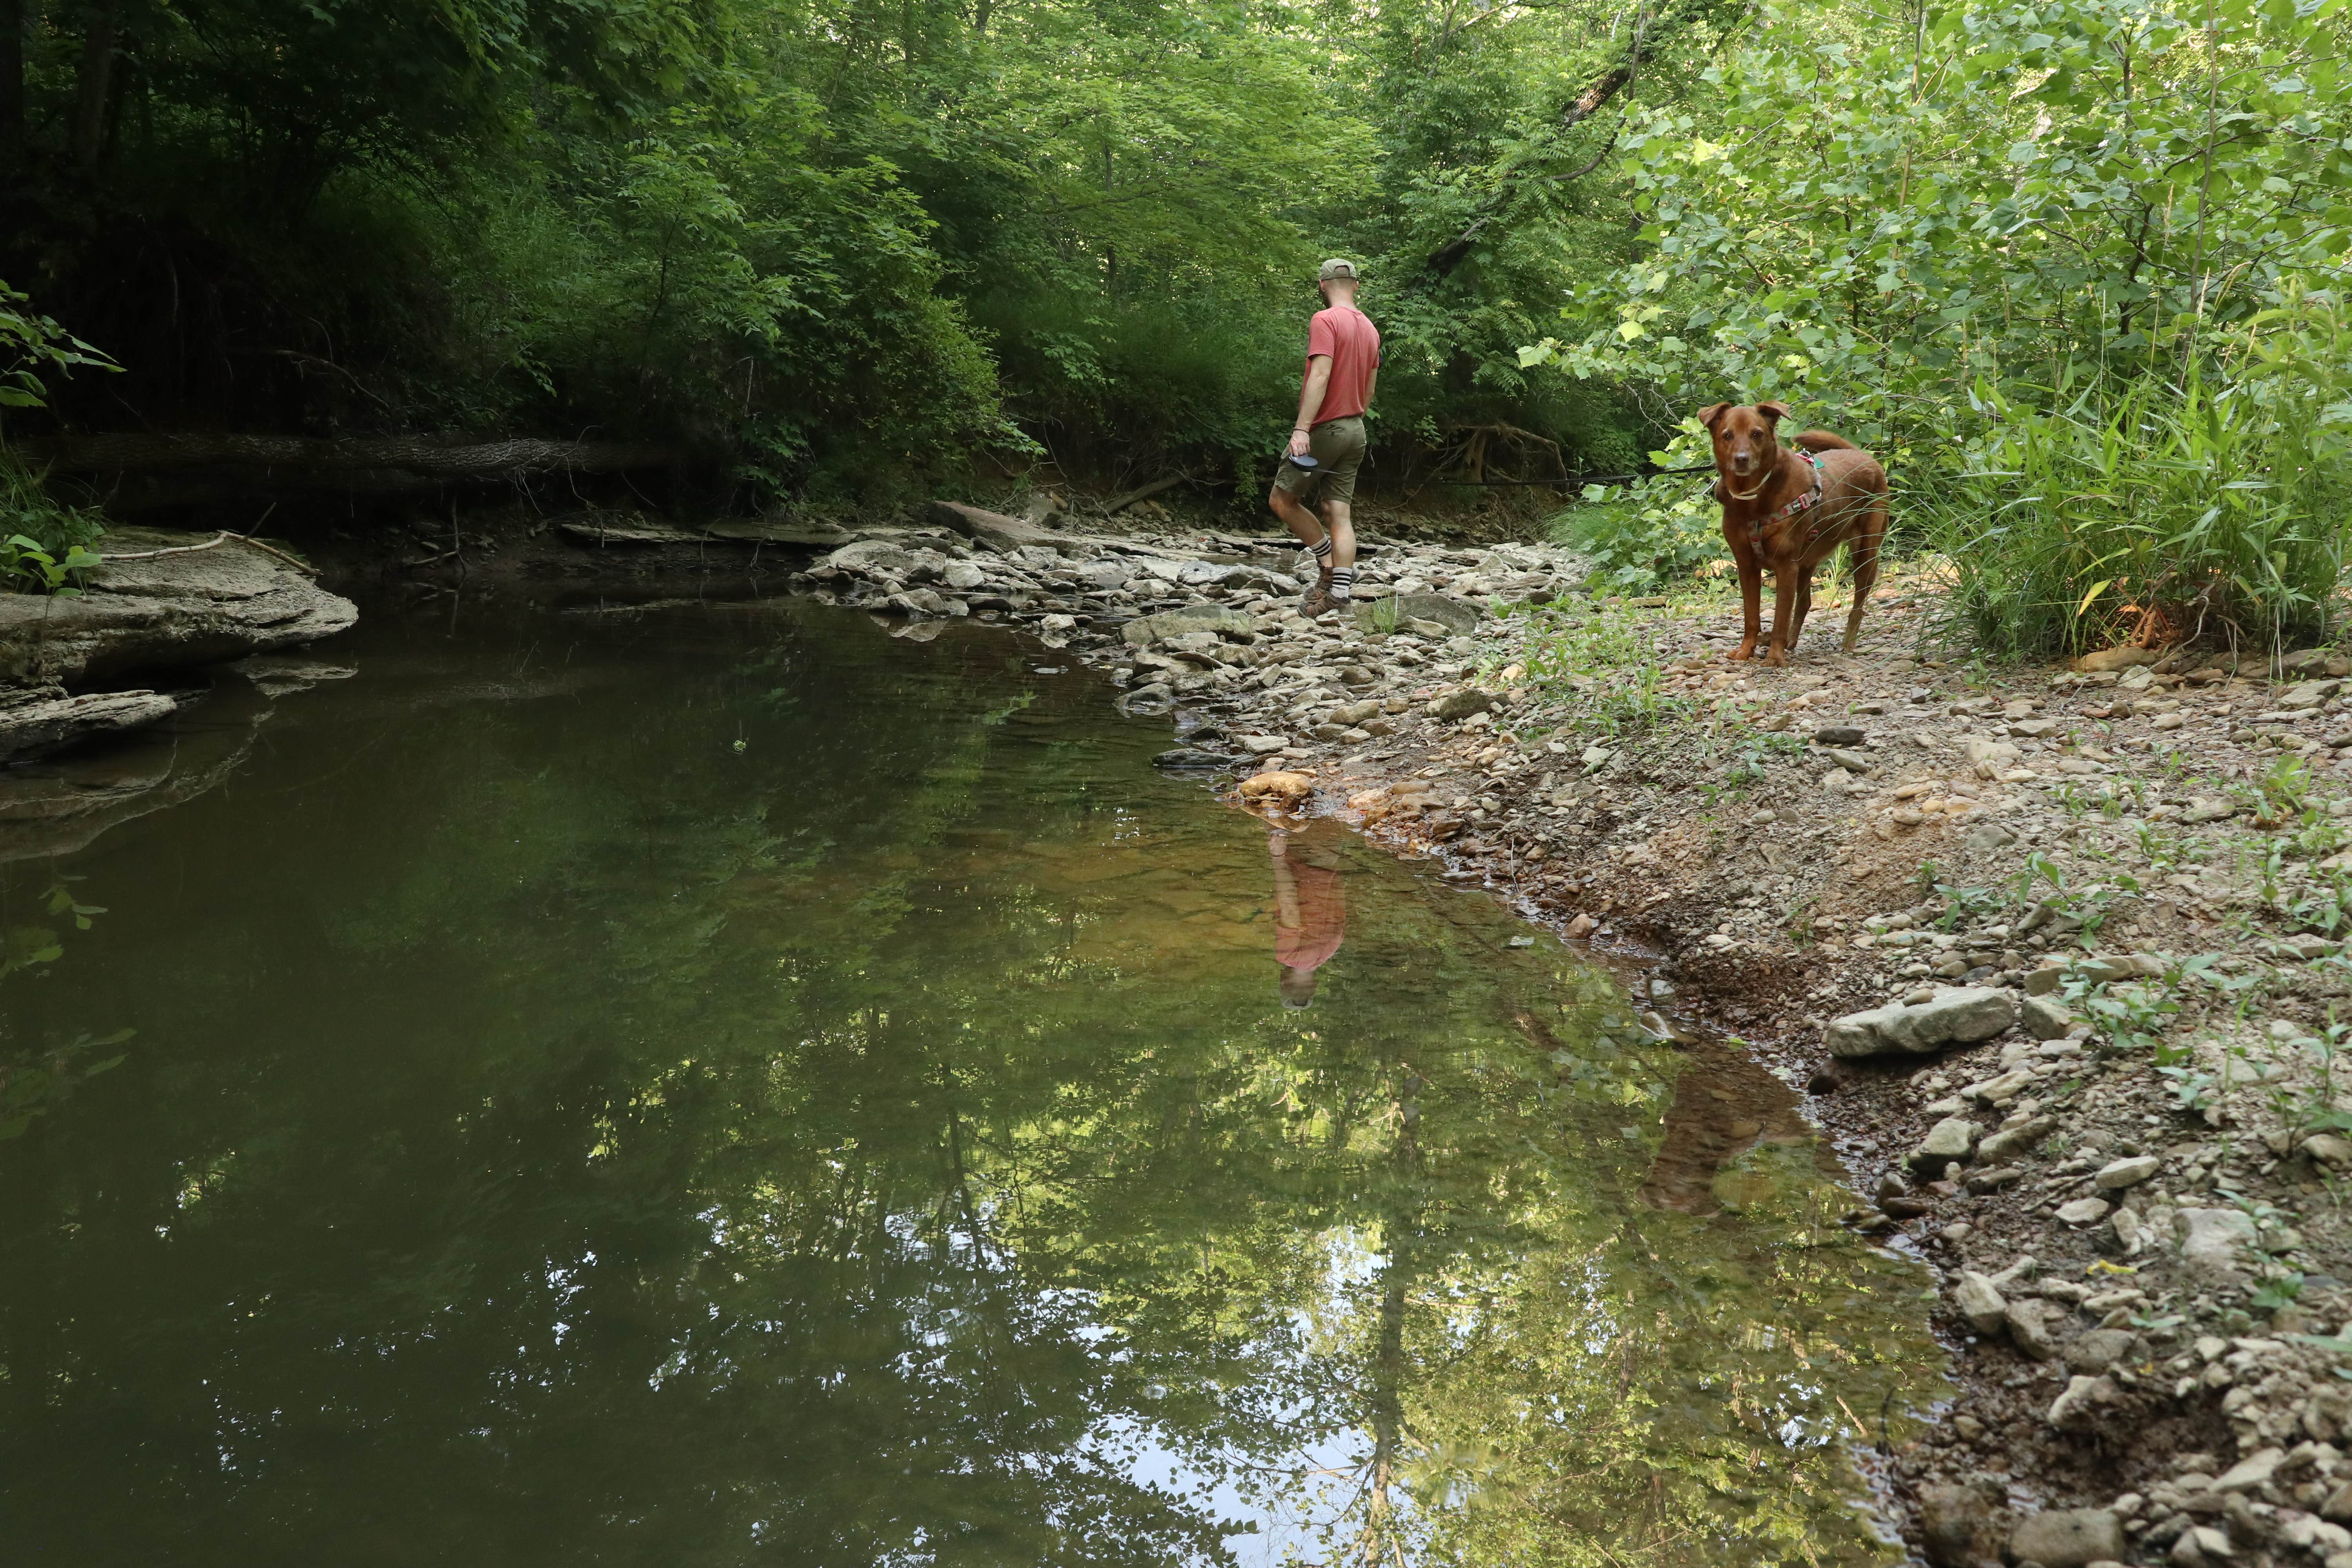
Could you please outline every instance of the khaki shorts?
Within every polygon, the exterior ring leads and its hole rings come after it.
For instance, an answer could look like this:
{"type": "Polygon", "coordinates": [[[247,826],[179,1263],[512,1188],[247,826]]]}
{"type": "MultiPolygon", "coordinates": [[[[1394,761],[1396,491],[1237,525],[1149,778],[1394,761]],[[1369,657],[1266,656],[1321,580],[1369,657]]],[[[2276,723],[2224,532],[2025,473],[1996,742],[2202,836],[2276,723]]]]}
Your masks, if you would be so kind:
{"type": "Polygon", "coordinates": [[[1364,419],[1360,416],[1338,418],[1315,426],[1309,433],[1309,449],[1319,464],[1315,470],[1306,470],[1285,459],[1280,462],[1274,484],[1308,504],[1327,500],[1349,505],[1351,501],[1358,473],[1368,446],[1364,419]]]}

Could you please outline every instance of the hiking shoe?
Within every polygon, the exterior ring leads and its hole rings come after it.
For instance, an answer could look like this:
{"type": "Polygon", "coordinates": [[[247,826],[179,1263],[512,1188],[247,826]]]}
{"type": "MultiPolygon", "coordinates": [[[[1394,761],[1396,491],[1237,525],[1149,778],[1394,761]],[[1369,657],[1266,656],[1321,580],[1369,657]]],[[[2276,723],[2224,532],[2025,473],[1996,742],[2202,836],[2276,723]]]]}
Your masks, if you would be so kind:
{"type": "Polygon", "coordinates": [[[1327,586],[1319,583],[1306,591],[1300,601],[1300,614],[1307,618],[1312,620],[1330,612],[1336,607],[1334,599],[1327,586]]]}

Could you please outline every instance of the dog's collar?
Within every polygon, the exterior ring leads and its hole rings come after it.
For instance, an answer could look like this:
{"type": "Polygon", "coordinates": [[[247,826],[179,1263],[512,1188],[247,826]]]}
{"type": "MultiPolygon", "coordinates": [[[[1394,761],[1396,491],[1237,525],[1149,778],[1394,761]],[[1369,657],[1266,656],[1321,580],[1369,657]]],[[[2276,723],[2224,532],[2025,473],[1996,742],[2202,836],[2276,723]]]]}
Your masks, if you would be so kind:
{"type": "Polygon", "coordinates": [[[1742,501],[1748,501],[1756,499],[1769,483],[1772,476],[1772,471],[1768,471],[1756,489],[1744,494],[1732,489],[1727,484],[1727,491],[1732,499],[1742,501]]]}

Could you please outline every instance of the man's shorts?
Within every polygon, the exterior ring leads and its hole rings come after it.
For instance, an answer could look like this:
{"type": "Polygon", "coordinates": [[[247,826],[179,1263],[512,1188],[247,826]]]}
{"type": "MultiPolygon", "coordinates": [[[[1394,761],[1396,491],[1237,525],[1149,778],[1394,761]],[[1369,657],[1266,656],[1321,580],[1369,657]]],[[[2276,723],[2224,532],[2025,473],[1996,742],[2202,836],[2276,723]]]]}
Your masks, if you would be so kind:
{"type": "Polygon", "coordinates": [[[1286,459],[1280,462],[1274,484],[1306,503],[1329,500],[1350,504],[1359,469],[1368,447],[1364,419],[1359,416],[1334,419],[1315,426],[1309,432],[1309,450],[1318,462],[1316,470],[1303,469],[1286,459]]]}

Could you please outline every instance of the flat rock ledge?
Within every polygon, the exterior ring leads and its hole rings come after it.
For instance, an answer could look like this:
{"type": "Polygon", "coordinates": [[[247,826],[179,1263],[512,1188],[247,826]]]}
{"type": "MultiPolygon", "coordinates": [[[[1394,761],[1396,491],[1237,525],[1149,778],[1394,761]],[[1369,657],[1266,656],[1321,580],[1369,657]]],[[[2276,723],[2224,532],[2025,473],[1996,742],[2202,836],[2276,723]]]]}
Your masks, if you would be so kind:
{"type": "Polygon", "coordinates": [[[70,695],[52,685],[10,694],[0,704],[0,763],[19,762],[55,752],[94,736],[140,728],[166,717],[180,706],[176,698],[148,689],[70,695]]]}
{"type": "Polygon", "coordinates": [[[355,624],[358,611],[350,601],[322,589],[288,561],[235,539],[143,528],[111,531],[95,546],[102,555],[145,558],[110,561],[92,574],[85,594],[70,597],[0,594],[0,678],[21,685],[78,687],[116,681],[146,672],[211,665],[329,637],[355,624]]]}

